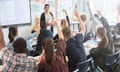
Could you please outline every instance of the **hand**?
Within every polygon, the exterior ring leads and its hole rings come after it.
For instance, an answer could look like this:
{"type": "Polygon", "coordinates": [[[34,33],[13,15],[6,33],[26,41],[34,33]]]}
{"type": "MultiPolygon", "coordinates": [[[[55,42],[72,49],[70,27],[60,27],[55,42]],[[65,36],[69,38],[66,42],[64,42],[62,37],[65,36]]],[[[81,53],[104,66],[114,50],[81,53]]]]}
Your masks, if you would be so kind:
{"type": "Polygon", "coordinates": [[[118,7],[118,13],[120,16],[120,4],[118,7]]]}
{"type": "Polygon", "coordinates": [[[97,13],[99,16],[103,16],[102,15],[101,11],[97,11],[97,13]]]}
{"type": "Polygon", "coordinates": [[[90,4],[91,3],[87,2],[87,5],[90,9],[90,4]]]}
{"type": "Polygon", "coordinates": [[[54,20],[55,19],[51,20],[51,25],[55,26],[54,25],[54,20]]]}
{"type": "Polygon", "coordinates": [[[78,11],[76,10],[74,10],[74,15],[78,18],[80,18],[80,15],[78,11]]]}
{"type": "Polygon", "coordinates": [[[57,28],[59,27],[57,21],[53,21],[54,26],[57,28]]]}
{"type": "Polygon", "coordinates": [[[63,8],[63,12],[67,15],[68,15],[67,11],[64,9],[63,8]]]}

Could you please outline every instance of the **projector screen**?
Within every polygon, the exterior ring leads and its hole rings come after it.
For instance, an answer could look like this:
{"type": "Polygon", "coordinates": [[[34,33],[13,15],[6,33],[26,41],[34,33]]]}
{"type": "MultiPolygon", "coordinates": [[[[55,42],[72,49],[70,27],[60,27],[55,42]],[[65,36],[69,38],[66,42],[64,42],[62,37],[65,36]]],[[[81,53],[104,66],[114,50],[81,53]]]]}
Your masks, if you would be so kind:
{"type": "Polygon", "coordinates": [[[30,11],[30,4],[29,0],[0,0],[0,21],[3,27],[4,26],[15,25],[30,24],[31,20],[30,16],[31,18],[30,11]]]}

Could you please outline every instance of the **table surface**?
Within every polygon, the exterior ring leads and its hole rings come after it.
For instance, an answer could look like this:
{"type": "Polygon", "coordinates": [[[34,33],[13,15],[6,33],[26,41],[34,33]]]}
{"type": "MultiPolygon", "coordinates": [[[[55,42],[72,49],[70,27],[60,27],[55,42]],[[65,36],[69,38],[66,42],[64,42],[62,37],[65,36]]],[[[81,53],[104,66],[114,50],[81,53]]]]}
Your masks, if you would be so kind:
{"type": "Polygon", "coordinates": [[[89,53],[92,48],[96,48],[97,46],[97,42],[93,40],[89,40],[83,44],[85,48],[86,55],[89,55],[89,53]]]}

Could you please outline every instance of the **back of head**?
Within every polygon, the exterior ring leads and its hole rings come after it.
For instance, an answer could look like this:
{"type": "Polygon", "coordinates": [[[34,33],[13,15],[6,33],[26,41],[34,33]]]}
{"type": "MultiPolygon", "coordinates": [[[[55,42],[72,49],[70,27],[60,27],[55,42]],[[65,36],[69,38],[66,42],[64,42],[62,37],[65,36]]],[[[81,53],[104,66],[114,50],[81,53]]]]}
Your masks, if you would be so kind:
{"type": "Polygon", "coordinates": [[[64,19],[62,19],[61,22],[62,30],[64,27],[68,27],[67,21],[64,19]]]}
{"type": "Polygon", "coordinates": [[[99,27],[97,30],[97,34],[102,37],[102,36],[106,35],[106,29],[102,27],[99,27]]]}
{"type": "Polygon", "coordinates": [[[17,38],[13,43],[13,47],[15,52],[18,53],[26,53],[27,51],[27,50],[26,46],[27,48],[26,41],[24,38],[17,38]]]}
{"type": "Polygon", "coordinates": [[[83,22],[87,20],[86,15],[81,15],[81,18],[83,22]]]}
{"type": "Polygon", "coordinates": [[[99,37],[100,35],[101,41],[98,45],[99,48],[106,48],[108,44],[109,41],[107,36],[107,32],[105,28],[102,27],[98,28],[97,33],[99,37]]]}
{"type": "Polygon", "coordinates": [[[50,66],[52,61],[53,60],[54,50],[54,41],[50,38],[45,38],[42,45],[44,47],[42,47],[45,52],[45,57],[46,61],[50,66]]]}
{"type": "Polygon", "coordinates": [[[10,44],[12,41],[13,43],[14,38],[17,34],[17,27],[9,27],[9,32],[8,36],[10,44]]]}
{"type": "Polygon", "coordinates": [[[66,27],[62,29],[63,35],[65,39],[69,39],[71,36],[71,29],[68,27],[66,27]]]}
{"type": "Polygon", "coordinates": [[[42,51],[44,51],[45,60],[42,60],[38,65],[38,72],[53,72],[51,71],[52,69],[52,65],[54,54],[54,44],[52,39],[50,38],[45,38],[42,45],[42,51]]]}

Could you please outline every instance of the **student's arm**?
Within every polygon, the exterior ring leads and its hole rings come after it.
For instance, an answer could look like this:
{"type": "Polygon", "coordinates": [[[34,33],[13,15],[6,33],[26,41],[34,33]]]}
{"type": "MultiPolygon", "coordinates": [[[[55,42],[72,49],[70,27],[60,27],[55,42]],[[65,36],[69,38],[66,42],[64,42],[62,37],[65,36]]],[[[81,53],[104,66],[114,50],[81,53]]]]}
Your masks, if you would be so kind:
{"type": "Polygon", "coordinates": [[[79,24],[80,28],[78,29],[80,29],[80,33],[82,33],[84,37],[85,32],[85,28],[81,19],[80,15],[77,10],[74,10],[74,13],[79,22],[80,26],[79,24]]]}
{"type": "Polygon", "coordinates": [[[36,32],[28,35],[25,35],[24,39],[25,37],[25,40],[29,40],[33,38],[38,36],[38,34],[36,32]]]}
{"type": "Polygon", "coordinates": [[[120,15],[120,7],[118,7],[117,12],[118,10],[117,19],[118,24],[120,21],[119,17],[120,15]]]}
{"type": "Polygon", "coordinates": [[[101,12],[99,10],[98,12],[99,17],[100,15],[100,20],[102,24],[107,31],[107,35],[109,40],[108,48],[113,52],[114,52],[114,44],[112,36],[112,31],[111,33],[110,27],[106,19],[103,17],[101,12]]]}
{"type": "Polygon", "coordinates": [[[68,22],[69,27],[70,25],[70,20],[67,12],[64,8],[63,11],[65,13],[67,22],[68,22]]]}
{"type": "Polygon", "coordinates": [[[91,19],[94,20],[94,15],[93,17],[92,11],[90,5],[90,3],[88,1],[87,4],[90,16],[91,19]]]}
{"type": "Polygon", "coordinates": [[[57,22],[55,20],[54,23],[55,28],[56,27],[59,39],[64,39],[62,31],[60,29],[60,27],[59,27],[57,22]]]}

